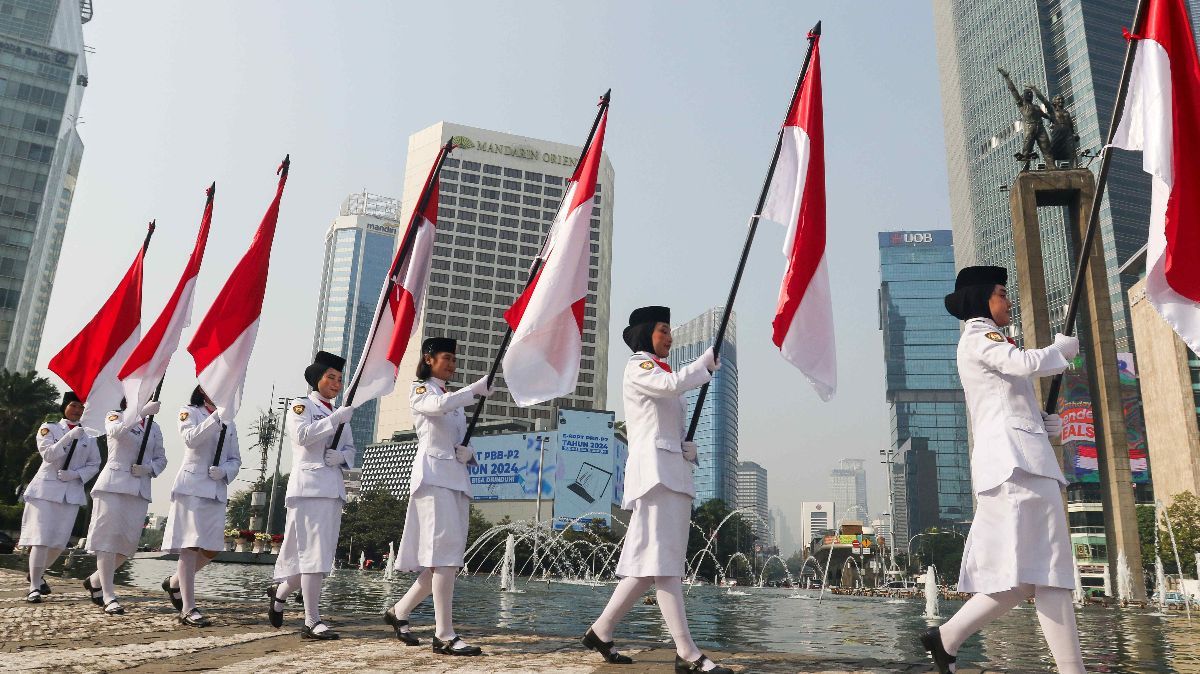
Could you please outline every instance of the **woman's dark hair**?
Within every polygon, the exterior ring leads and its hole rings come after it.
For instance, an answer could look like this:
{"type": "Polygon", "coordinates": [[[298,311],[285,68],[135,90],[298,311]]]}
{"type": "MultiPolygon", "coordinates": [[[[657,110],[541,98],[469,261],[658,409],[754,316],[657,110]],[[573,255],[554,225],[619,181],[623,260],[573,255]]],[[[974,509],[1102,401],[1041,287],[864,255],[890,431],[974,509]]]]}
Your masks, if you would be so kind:
{"type": "Polygon", "coordinates": [[[634,352],[642,351],[654,353],[652,336],[657,326],[658,321],[650,321],[631,326],[627,330],[629,332],[625,335],[627,344],[634,352]]]}
{"type": "Polygon", "coordinates": [[[432,376],[432,369],[430,364],[425,359],[426,356],[431,354],[422,353],[416,367],[416,379],[425,380],[432,376]]]}
{"type": "Polygon", "coordinates": [[[119,410],[123,411],[127,409],[127,401],[125,397],[122,397],[122,398],[119,405],[119,410]]]}
{"type": "Polygon", "coordinates": [[[995,291],[995,285],[977,285],[967,287],[959,291],[962,295],[961,307],[962,311],[961,320],[968,320],[974,318],[980,318],[993,319],[990,307],[990,299],[995,291]]]}
{"type": "Polygon", "coordinates": [[[198,384],[194,389],[191,395],[189,404],[194,407],[201,407],[205,405],[204,393],[201,387],[198,384]]]}

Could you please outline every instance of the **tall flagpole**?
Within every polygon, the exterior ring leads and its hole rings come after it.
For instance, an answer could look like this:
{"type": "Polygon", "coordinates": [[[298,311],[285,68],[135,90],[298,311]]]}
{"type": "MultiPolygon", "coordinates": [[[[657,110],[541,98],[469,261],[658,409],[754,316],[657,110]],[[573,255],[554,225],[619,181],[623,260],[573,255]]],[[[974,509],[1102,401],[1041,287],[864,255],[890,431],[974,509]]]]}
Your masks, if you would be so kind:
{"type": "MultiPolygon", "coordinates": [[[[747,235],[719,325],[713,347],[714,355],[719,355],[748,257],[756,232],[761,213],[768,195],[770,186],[780,156],[786,117],[785,113],[785,123],[781,124],[769,169],[766,175],[754,213],[750,220],[747,235]]],[[[789,113],[808,72],[813,50],[821,34],[821,23],[819,20],[808,34],[808,47],[788,108],[789,113]]],[[[707,382],[700,388],[686,437],[686,441],[691,441],[694,437],[711,382],[707,382]]]]}
{"type": "MultiPolygon", "coordinates": [[[[1062,332],[1069,336],[1073,334],[1079,305],[1082,295],[1092,246],[1097,231],[1101,202],[1104,196],[1111,161],[1112,145],[1123,111],[1138,41],[1138,34],[1142,27],[1148,7],[1146,0],[1139,0],[1135,12],[1133,27],[1127,34],[1127,49],[1107,136],[1103,150],[1087,227],[1077,258],[1075,277],[1062,332]]],[[[1049,386],[1044,409],[1049,414],[1055,414],[1063,378],[1063,372],[1054,376],[1049,386]]]]}
{"type": "MultiPolygon", "coordinates": [[[[589,150],[600,122],[608,108],[611,101],[611,88],[601,98],[598,105],[599,109],[576,164],[577,167],[581,166],[589,150]]],[[[488,374],[488,383],[490,387],[496,375],[503,357],[512,339],[513,330],[511,324],[507,330],[488,374]]],[[[473,434],[486,403],[486,397],[482,397],[477,403],[461,444],[467,445],[473,434]]],[[[539,255],[534,261],[529,271],[523,293],[536,276],[543,263],[543,258],[539,255]]],[[[565,189],[556,213],[561,212],[563,204],[570,191],[570,185],[565,189]]],[[[542,246],[543,252],[550,233],[546,233],[542,246]]]]}

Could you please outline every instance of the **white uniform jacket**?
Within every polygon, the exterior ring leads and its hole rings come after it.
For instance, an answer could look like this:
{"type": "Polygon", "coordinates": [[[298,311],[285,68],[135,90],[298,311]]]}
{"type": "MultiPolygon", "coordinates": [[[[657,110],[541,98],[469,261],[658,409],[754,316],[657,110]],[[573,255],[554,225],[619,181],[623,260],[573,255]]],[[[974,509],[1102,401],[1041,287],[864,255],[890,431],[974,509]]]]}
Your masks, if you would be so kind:
{"type": "Polygon", "coordinates": [[[108,440],[108,459],[91,491],[116,493],[140,496],[147,502],[151,501],[151,479],[158,476],[165,470],[167,463],[161,429],[158,424],[152,422],[142,463],[150,468],[152,474],[140,477],[132,475],[131,468],[137,461],[143,438],[147,432],[143,425],[145,421],[141,418],[127,425],[121,411],[112,411],[106,417],[106,432],[108,440]]]}
{"type": "Polygon", "coordinates": [[[410,478],[410,495],[422,485],[439,486],[471,495],[469,467],[456,460],[455,446],[462,442],[467,428],[467,418],[463,408],[474,403],[475,397],[468,387],[447,393],[445,381],[431,377],[425,381],[417,381],[412,384],[410,400],[418,442],[418,451],[410,478]]]}
{"type": "Polygon", "coordinates": [[[65,418],[56,423],[45,423],[38,429],[37,448],[43,463],[20,497],[22,501],[32,498],[77,505],[87,505],[84,484],[98,473],[101,462],[96,439],[85,434],[78,439],[70,466],[64,466],[72,442],[64,437],[71,428],[65,418]],[[64,468],[76,471],[79,475],[78,479],[63,481],[58,479],[57,471],[64,468]]]}
{"type": "Polygon", "coordinates": [[[694,497],[693,465],[682,456],[687,404],[682,394],[711,380],[712,375],[699,359],[674,372],[669,372],[646,352],[636,352],[630,357],[625,370],[623,384],[623,399],[629,445],[622,508],[631,509],[634,502],[657,484],[694,497]]]}
{"type": "Polygon", "coordinates": [[[292,400],[290,413],[287,417],[288,437],[292,447],[292,475],[287,486],[286,499],[289,504],[294,497],[316,497],[346,499],[342,468],[352,468],[356,452],[349,423],[345,425],[338,441],[338,450],[342,459],[339,465],[332,467],[325,464],[325,450],[331,447],[338,427],[329,420],[333,410],[326,406],[327,401],[314,391],[306,397],[292,400]]]}
{"type": "Polygon", "coordinates": [[[1066,485],[1059,458],[1049,442],[1043,423],[1040,404],[1035,395],[1032,379],[1056,374],[1068,368],[1068,360],[1053,346],[1041,349],[1023,350],[1008,342],[991,319],[976,318],[967,321],[957,349],[957,364],[970,418],[973,443],[971,459],[973,489],[978,494],[1006,482],[1016,469],[1035,475],[1052,478],[1066,485]]]}
{"type": "Polygon", "coordinates": [[[226,423],[227,427],[219,466],[225,469],[226,477],[221,480],[214,480],[209,475],[208,469],[212,466],[220,436],[222,425],[216,415],[209,413],[204,406],[184,406],[179,412],[179,430],[185,445],[183,461],[172,488],[172,495],[187,495],[216,500],[223,503],[227,502],[227,487],[236,477],[240,469],[241,463],[236,427],[232,421],[226,423]]]}

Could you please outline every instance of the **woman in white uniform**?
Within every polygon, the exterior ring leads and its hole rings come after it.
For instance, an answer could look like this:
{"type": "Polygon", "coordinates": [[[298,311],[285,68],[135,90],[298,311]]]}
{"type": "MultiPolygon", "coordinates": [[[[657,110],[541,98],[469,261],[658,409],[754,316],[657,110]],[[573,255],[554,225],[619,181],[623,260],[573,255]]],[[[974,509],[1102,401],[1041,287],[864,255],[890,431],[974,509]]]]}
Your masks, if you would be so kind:
{"type": "Polygon", "coordinates": [[[432,594],[436,627],[432,651],[448,655],[474,656],[483,653],[479,647],[469,645],[458,636],[453,627],[453,594],[456,575],[463,565],[468,529],[470,494],[469,465],[475,463],[474,449],[459,444],[465,436],[467,421],[463,408],[472,404],[477,396],[486,396],[491,392],[486,376],[465,388],[450,393],[446,386],[456,373],[456,341],[448,338],[425,339],[410,396],[410,404],[418,440],[418,449],[410,479],[410,496],[396,566],[398,570],[420,573],[403,598],[384,613],[385,622],[393,627],[399,640],[410,647],[420,645],[419,640],[410,633],[408,618],[414,608],[432,594]]]}
{"type": "Polygon", "coordinates": [[[74,392],[66,391],[60,406],[62,418],[59,422],[42,424],[37,435],[37,448],[43,463],[19,498],[24,504],[21,532],[18,546],[29,547],[29,591],[25,601],[38,603],[52,591],[43,578],[44,571],[54,563],[67,545],[80,507],[87,503],[84,484],[98,473],[101,462],[96,440],[87,435],[79,422],[85,408],[74,392]]]}
{"type": "Polygon", "coordinates": [[[921,641],[942,673],[955,671],[955,655],[969,636],[1032,596],[1042,629],[1060,673],[1084,673],[1072,599],[1074,584],[1073,551],[1060,489],[1067,483],[1048,437],[1061,435],[1063,425],[1058,415],[1042,413],[1032,379],[1062,373],[1079,351],[1078,339],[1059,334],[1048,348],[1023,350],[1008,341],[998,330],[1009,324],[1012,305],[1006,294],[1007,271],[1000,267],[967,267],[958,274],[954,292],[946,297],[945,306],[952,315],[966,322],[957,350],[957,363],[970,417],[973,441],[971,457],[972,479],[977,504],[961,567],[958,589],[975,595],[946,623],[922,633],[921,641]]]}
{"type": "Polygon", "coordinates": [[[151,479],[161,474],[167,464],[161,430],[158,424],[146,420],[159,412],[160,404],[156,401],[148,402],[137,415],[127,420],[123,413],[127,402],[122,398],[120,409],[109,412],[106,422],[108,445],[108,458],[91,492],[93,500],[92,516],[87,536],[87,550],[95,555],[97,571],[83,581],[83,585],[94,603],[103,607],[106,614],[119,615],[125,612],[115,595],[114,572],[136,552],[151,497],[151,479]]]}
{"type": "Polygon", "coordinates": [[[241,460],[236,428],[233,421],[220,419],[214,405],[198,385],[194,390],[189,405],[179,411],[179,430],[185,445],[183,461],[172,488],[171,502],[161,550],[179,554],[176,574],[163,580],[162,586],[176,609],[180,611],[179,620],[183,624],[195,627],[208,627],[212,621],[196,609],[194,582],[197,572],[209,563],[224,546],[224,530],[226,519],[227,488],[240,471],[241,460]]]}
{"type": "Polygon", "coordinates": [[[294,399],[287,420],[288,437],[291,443],[293,472],[286,491],[286,518],[283,544],[275,565],[273,577],[276,582],[270,587],[268,616],[272,626],[282,626],[284,604],[289,594],[297,589],[302,591],[305,615],[301,638],[324,640],[338,639],[338,635],[321,621],[319,607],[323,580],[332,570],[339,534],[343,507],[346,497],[342,470],[353,466],[355,451],[351,430],[347,423],[351,418],[352,408],[345,406],[334,409],[333,401],[341,392],[345,359],[320,350],[304,372],[305,381],[314,389],[307,397],[294,399]]]}
{"type": "Polygon", "coordinates": [[[604,611],[582,638],[585,646],[598,652],[611,664],[630,664],[632,659],[617,652],[612,640],[616,625],[651,586],[656,588],[657,602],[677,649],[675,672],[703,671],[731,674],[732,670],[718,666],[703,654],[691,638],[686,616],[682,585],[693,498],[695,493],[692,471],[697,459],[695,443],[685,440],[686,403],[683,394],[710,381],[719,364],[711,348],[676,373],[665,361],[672,345],[669,308],[652,306],[633,310],[622,338],[633,351],[624,373],[623,398],[629,443],[622,508],[633,510],[616,571],[622,577],[604,611]]]}

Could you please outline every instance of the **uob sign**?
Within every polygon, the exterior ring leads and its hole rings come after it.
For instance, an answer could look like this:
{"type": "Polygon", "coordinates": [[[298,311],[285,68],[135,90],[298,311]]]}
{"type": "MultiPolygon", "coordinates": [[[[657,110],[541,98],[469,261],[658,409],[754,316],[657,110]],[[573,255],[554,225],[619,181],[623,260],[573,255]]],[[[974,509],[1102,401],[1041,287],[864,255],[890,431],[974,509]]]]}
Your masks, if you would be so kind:
{"type": "Polygon", "coordinates": [[[892,232],[891,239],[892,244],[911,243],[916,243],[920,244],[933,242],[933,233],[929,232],[892,232]]]}

